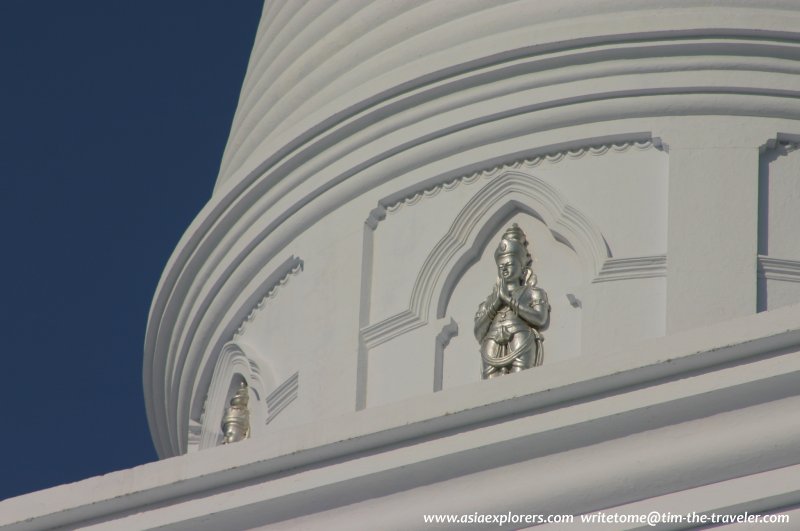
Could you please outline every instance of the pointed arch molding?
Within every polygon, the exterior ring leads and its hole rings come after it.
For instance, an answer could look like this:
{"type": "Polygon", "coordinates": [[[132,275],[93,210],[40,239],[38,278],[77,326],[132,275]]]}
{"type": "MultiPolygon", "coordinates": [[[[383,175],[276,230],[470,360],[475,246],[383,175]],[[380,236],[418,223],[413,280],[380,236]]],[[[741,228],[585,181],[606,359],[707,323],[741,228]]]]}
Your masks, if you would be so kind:
{"type": "MultiPolygon", "coordinates": [[[[446,233],[427,256],[412,288],[408,309],[384,320],[362,328],[362,337],[367,348],[371,348],[427,323],[432,314],[442,319],[451,292],[467,265],[475,260],[488,231],[495,229],[495,225],[516,212],[526,212],[540,219],[550,230],[556,239],[572,248],[576,253],[589,280],[597,276],[610,254],[604,238],[599,229],[581,212],[567,203],[561,194],[545,181],[520,169],[503,168],[493,173],[491,180],[475,194],[457,215],[446,233]]],[[[367,227],[375,229],[368,218],[367,227]]]]}
{"type": "Polygon", "coordinates": [[[436,304],[437,317],[443,317],[447,295],[458,279],[458,264],[465,258],[474,259],[480,251],[478,243],[482,243],[484,228],[495,229],[493,225],[517,211],[527,212],[541,219],[559,241],[563,242],[575,250],[585,268],[588,277],[593,279],[608,256],[607,246],[601,233],[580,211],[569,205],[555,189],[538,177],[515,170],[507,170],[478,191],[457,216],[446,234],[436,245],[425,261],[418,275],[412,291],[410,306],[410,311],[427,321],[436,304]]]}

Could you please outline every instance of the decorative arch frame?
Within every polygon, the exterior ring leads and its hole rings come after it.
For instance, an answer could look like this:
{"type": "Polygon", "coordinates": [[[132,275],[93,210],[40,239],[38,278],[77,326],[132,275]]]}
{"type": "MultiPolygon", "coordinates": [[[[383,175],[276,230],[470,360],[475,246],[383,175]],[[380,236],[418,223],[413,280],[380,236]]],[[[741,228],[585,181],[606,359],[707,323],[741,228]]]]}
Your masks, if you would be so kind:
{"type": "MultiPolygon", "coordinates": [[[[503,167],[463,177],[474,183],[481,174],[491,179],[466,204],[456,216],[444,236],[432,247],[418,273],[411,291],[408,308],[376,323],[367,322],[368,313],[362,306],[356,408],[363,409],[366,405],[367,371],[369,352],[372,348],[427,324],[433,316],[446,321],[447,304],[460,278],[478,258],[487,241],[500,225],[518,212],[524,212],[542,221],[556,240],[570,247],[576,254],[588,283],[595,279],[612,253],[599,228],[585,215],[567,202],[555,188],[537,176],[522,170],[516,165],[503,167]]],[[[365,257],[362,275],[362,304],[368,304],[373,276],[371,255],[373,231],[391,207],[386,206],[403,204],[404,198],[392,197],[379,202],[379,206],[371,212],[365,223],[365,257]]],[[[434,387],[441,388],[441,354],[444,346],[437,346],[437,361],[434,371],[434,387]]],[[[407,197],[414,198],[425,193],[426,189],[409,191],[407,197]]],[[[461,179],[446,183],[452,189],[461,179]]],[[[435,195],[438,184],[429,195],[435,195]]]]}
{"type": "Polygon", "coordinates": [[[581,262],[586,277],[590,280],[596,276],[611,253],[601,232],[585,215],[570,205],[553,187],[534,175],[514,170],[507,170],[496,177],[475,194],[456,217],[447,232],[431,251],[422,266],[412,289],[409,310],[423,321],[428,321],[431,315],[443,319],[452,290],[468,266],[476,262],[487,239],[496,230],[497,226],[517,212],[525,212],[542,221],[552,233],[555,239],[573,249],[581,262]]]}
{"type": "MultiPolygon", "coordinates": [[[[540,178],[517,168],[505,168],[492,176],[490,181],[479,190],[458,213],[445,234],[431,250],[419,271],[411,291],[408,309],[375,323],[364,323],[361,330],[364,349],[369,349],[426,324],[432,317],[443,318],[450,294],[468,266],[476,260],[481,246],[500,222],[518,211],[528,213],[541,220],[558,240],[575,251],[586,277],[590,281],[596,277],[611,254],[605,239],[597,226],[578,209],[570,205],[555,188],[540,178]]],[[[367,264],[363,277],[371,283],[372,273],[367,264]]],[[[367,220],[367,230],[375,229],[367,220]]]]}
{"type": "Polygon", "coordinates": [[[217,361],[208,391],[203,416],[199,441],[199,449],[217,446],[222,436],[220,424],[229,400],[241,380],[246,382],[255,399],[250,401],[251,426],[257,430],[264,422],[266,415],[262,401],[267,389],[274,387],[273,379],[270,372],[264,375],[252,352],[252,347],[238,341],[230,341],[223,346],[217,361]]]}

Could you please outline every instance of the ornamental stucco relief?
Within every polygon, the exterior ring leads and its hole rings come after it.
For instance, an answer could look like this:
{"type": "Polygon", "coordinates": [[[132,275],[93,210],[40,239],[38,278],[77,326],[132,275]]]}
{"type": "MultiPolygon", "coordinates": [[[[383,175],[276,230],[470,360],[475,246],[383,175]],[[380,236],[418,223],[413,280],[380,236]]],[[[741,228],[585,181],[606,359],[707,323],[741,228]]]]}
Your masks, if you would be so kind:
{"type": "MultiPolygon", "coordinates": [[[[590,143],[553,151],[544,148],[525,157],[461,175],[445,173],[402,186],[380,199],[365,220],[361,299],[365,309],[360,325],[357,401],[358,409],[413,395],[452,388],[489,377],[541,364],[543,350],[534,333],[547,337],[547,364],[559,363],[587,353],[594,355],[613,343],[607,337],[619,334],[598,309],[604,300],[621,299],[614,311],[626,318],[633,316],[629,337],[659,334],[660,321],[646,310],[662,301],[666,259],[663,221],[666,211],[666,156],[658,139],[644,134],[630,134],[630,140],[600,144],[590,143]],[[557,317],[535,327],[526,324],[532,338],[526,353],[518,352],[505,361],[504,357],[522,346],[524,333],[513,339],[504,337],[499,326],[495,342],[484,344],[494,318],[486,320],[475,338],[465,331],[473,328],[476,305],[487,294],[498,271],[493,252],[511,225],[516,223],[536,249],[533,265],[539,283],[531,286],[548,290],[544,299],[557,317]],[[478,351],[493,359],[504,349],[495,375],[478,351]],[[394,389],[390,382],[401,374],[404,385],[394,389]]],[[[498,309],[520,317],[505,302],[498,309]]],[[[530,289],[532,277],[516,283],[530,289]]]]}

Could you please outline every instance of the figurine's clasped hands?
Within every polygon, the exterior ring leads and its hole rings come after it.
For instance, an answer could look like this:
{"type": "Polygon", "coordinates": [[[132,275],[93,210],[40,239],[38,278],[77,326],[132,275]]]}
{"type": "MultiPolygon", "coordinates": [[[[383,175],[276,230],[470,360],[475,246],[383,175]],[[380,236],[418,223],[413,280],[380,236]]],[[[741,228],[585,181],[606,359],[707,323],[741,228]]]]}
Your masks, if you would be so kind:
{"type": "Polygon", "coordinates": [[[499,281],[498,284],[499,298],[502,303],[509,306],[513,298],[512,294],[512,290],[509,286],[505,281],[499,281]]]}
{"type": "Polygon", "coordinates": [[[503,294],[504,286],[499,279],[498,279],[492,292],[491,299],[492,297],[492,308],[496,313],[504,303],[503,294]]]}

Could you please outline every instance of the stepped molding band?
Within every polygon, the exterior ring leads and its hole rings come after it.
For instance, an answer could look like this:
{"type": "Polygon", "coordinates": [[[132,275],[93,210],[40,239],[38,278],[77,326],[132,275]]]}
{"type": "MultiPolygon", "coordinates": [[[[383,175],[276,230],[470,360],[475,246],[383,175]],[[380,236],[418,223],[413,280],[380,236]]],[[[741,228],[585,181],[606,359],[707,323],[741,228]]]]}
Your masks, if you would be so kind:
{"type": "Polygon", "coordinates": [[[299,373],[297,371],[273,391],[266,397],[267,411],[267,416],[265,424],[268,424],[274,420],[276,416],[280,413],[297,398],[299,390],[299,373]]]}
{"type": "Polygon", "coordinates": [[[790,259],[775,258],[763,255],[758,255],[758,277],[768,280],[775,280],[789,282],[800,282],[800,260],[790,259]]]}
{"type": "Polygon", "coordinates": [[[592,282],[595,283],[643,278],[666,277],[666,271],[667,259],[666,255],[655,255],[653,256],[648,256],[621,258],[611,258],[606,260],[597,276],[592,282]]]}

